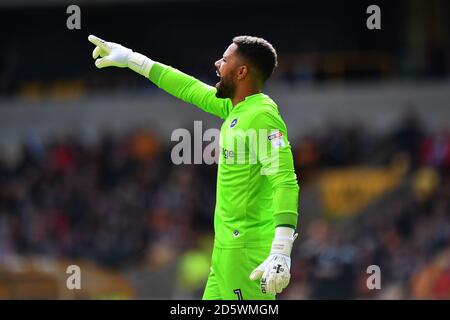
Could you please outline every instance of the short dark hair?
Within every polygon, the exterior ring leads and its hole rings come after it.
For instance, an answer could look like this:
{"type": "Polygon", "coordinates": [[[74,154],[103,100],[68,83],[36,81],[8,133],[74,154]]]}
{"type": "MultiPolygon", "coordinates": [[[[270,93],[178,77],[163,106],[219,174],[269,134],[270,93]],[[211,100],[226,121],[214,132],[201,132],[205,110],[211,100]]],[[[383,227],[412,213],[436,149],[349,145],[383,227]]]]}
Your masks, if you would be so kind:
{"type": "Polygon", "coordinates": [[[247,36],[238,36],[233,38],[233,42],[238,46],[237,52],[243,57],[247,60],[250,65],[256,68],[260,79],[264,83],[272,74],[274,70],[277,65],[277,54],[275,49],[269,42],[264,39],[259,37],[247,36]]]}

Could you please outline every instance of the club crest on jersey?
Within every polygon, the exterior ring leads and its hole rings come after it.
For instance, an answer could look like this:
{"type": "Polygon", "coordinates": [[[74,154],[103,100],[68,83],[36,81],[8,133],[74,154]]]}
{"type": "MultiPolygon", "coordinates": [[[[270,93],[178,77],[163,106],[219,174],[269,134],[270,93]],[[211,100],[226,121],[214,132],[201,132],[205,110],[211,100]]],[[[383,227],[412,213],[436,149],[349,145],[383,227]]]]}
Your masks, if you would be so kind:
{"type": "Polygon", "coordinates": [[[238,119],[236,118],[232,120],[229,127],[232,128],[237,124],[238,119]]]}
{"type": "Polygon", "coordinates": [[[286,144],[284,144],[283,135],[281,131],[276,131],[268,136],[268,140],[271,141],[272,146],[276,148],[281,147],[282,147],[286,144]]]}

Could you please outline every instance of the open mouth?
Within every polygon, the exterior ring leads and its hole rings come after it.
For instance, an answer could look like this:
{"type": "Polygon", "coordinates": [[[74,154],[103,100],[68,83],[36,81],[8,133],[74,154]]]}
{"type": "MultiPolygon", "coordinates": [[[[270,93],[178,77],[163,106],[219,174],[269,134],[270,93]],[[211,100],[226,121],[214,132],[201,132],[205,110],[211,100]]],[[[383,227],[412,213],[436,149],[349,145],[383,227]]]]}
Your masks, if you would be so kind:
{"type": "Polygon", "coordinates": [[[216,83],[215,87],[218,88],[220,84],[221,78],[221,76],[218,70],[216,70],[216,74],[220,79],[219,78],[219,82],[216,83]]]}

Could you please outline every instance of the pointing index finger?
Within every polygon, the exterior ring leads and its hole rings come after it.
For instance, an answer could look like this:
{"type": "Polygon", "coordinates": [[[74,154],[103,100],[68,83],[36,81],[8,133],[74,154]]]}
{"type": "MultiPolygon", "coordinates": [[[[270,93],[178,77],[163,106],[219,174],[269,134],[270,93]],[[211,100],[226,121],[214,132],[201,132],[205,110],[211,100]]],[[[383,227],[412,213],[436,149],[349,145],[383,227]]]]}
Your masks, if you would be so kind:
{"type": "Polygon", "coordinates": [[[97,37],[93,35],[89,35],[88,38],[89,41],[95,45],[108,52],[109,50],[107,43],[104,40],[97,37]]]}

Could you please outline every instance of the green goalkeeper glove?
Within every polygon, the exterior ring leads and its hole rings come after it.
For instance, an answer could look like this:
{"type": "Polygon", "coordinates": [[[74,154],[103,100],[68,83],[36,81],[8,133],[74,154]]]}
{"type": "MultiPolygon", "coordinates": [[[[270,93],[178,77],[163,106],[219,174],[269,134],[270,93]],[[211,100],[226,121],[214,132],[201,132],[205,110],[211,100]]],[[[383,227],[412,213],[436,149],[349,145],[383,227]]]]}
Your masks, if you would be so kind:
{"type": "Polygon", "coordinates": [[[261,279],[260,284],[261,291],[265,294],[274,294],[281,293],[284,288],[286,288],[290,280],[290,274],[291,260],[290,256],[294,240],[295,240],[298,234],[294,234],[294,229],[287,227],[277,227],[275,231],[275,237],[272,243],[272,248],[269,257],[252,272],[250,276],[251,281],[261,279]]]}
{"type": "Polygon", "coordinates": [[[97,68],[101,68],[113,66],[123,68],[127,67],[145,77],[148,77],[150,70],[154,63],[155,62],[145,56],[119,44],[105,41],[93,35],[89,35],[88,40],[96,46],[92,54],[93,58],[96,59],[95,64],[97,68]]]}

